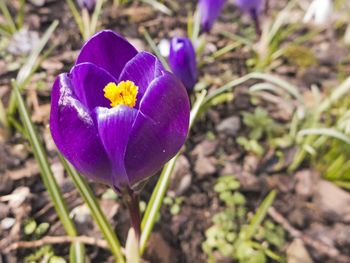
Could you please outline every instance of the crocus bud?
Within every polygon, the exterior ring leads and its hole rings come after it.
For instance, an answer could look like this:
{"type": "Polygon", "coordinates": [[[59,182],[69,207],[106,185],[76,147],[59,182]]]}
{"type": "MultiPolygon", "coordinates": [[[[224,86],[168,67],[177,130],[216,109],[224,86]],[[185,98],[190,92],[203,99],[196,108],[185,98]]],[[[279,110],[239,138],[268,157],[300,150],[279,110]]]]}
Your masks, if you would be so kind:
{"type": "Polygon", "coordinates": [[[225,0],[199,0],[198,2],[198,6],[201,18],[201,26],[203,30],[203,31],[208,32],[210,31],[216,19],[217,19],[221,12],[223,6],[225,2],[225,0]]]}
{"type": "Polygon", "coordinates": [[[53,139],[63,156],[83,175],[89,178],[105,182],[116,189],[120,193],[138,191],[147,178],[154,174],[179,151],[185,140],[188,131],[190,110],[188,97],[185,87],[177,77],[164,69],[161,62],[154,56],[146,52],[139,52],[121,36],[110,30],[104,30],[95,34],[82,48],[75,65],[69,73],[63,73],[58,76],[52,88],[51,101],[50,128],[53,139]]]}
{"type": "Polygon", "coordinates": [[[85,8],[90,12],[92,12],[93,11],[95,6],[96,0],[77,0],[77,2],[80,7],[81,8],[85,8]]]}
{"type": "Polygon", "coordinates": [[[235,0],[237,6],[244,11],[244,12],[252,17],[256,16],[260,13],[263,2],[263,0],[235,0]]]}
{"type": "Polygon", "coordinates": [[[245,12],[245,13],[249,15],[254,22],[255,23],[256,31],[259,36],[261,35],[261,30],[259,20],[259,14],[261,10],[264,0],[235,0],[236,5],[245,12]]]}
{"type": "Polygon", "coordinates": [[[197,80],[197,73],[196,56],[194,48],[190,40],[186,37],[176,37],[171,40],[170,44],[169,63],[172,70],[175,75],[181,80],[188,91],[192,91],[195,84],[197,80]]]}
{"type": "Polygon", "coordinates": [[[320,25],[325,24],[328,20],[332,12],[333,8],[333,4],[332,0],[314,0],[310,5],[303,19],[304,24],[305,23],[309,23],[313,20],[315,24],[320,25]]]}

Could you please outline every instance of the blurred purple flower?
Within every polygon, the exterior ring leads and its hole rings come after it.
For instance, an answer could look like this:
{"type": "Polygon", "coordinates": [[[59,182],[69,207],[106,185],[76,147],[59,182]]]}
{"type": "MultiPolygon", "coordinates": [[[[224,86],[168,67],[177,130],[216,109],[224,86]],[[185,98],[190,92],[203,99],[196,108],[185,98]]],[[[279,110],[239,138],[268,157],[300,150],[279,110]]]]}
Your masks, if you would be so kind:
{"type": "Polygon", "coordinates": [[[241,9],[247,14],[250,15],[253,20],[258,16],[261,10],[264,0],[235,0],[236,5],[241,9]]]}
{"type": "Polygon", "coordinates": [[[261,29],[259,19],[259,14],[261,10],[264,0],[235,0],[236,5],[241,9],[247,14],[249,15],[254,22],[255,24],[255,28],[256,32],[260,38],[261,33],[261,29]]]}
{"type": "Polygon", "coordinates": [[[206,32],[210,31],[215,21],[219,16],[221,12],[223,6],[225,2],[225,0],[198,0],[198,5],[201,17],[201,25],[202,29],[206,32]]]}
{"type": "Polygon", "coordinates": [[[77,2],[80,7],[81,8],[85,8],[90,12],[92,12],[93,11],[95,6],[96,0],[77,0],[77,2]]]}
{"type": "Polygon", "coordinates": [[[50,121],[50,129],[54,140],[58,148],[77,170],[87,177],[105,182],[121,192],[128,189],[137,190],[142,182],[157,171],[171,158],[175,155],[184,142],[188,131],[189,119],[189,102],[187,93],[182,83],[172,74],[164,70],[160,61],[151,54],[144,52],[138,53],[136,49],[121,36],[110,30],[104,30],[95,34],[82,48],[75,65],[70,72],[59,75],[54,84],[52,89],[50,121]]]}
{"type": "Polygon", "coordinates": [[[169,63],[172,70],[175,75],[181,80],[188,91],[192,91],[195,84],[197,80],[197,71],[196,56],[194,48],[190,40],[186,37],[176,37],[171,40],[170,44],[169,63]]]}

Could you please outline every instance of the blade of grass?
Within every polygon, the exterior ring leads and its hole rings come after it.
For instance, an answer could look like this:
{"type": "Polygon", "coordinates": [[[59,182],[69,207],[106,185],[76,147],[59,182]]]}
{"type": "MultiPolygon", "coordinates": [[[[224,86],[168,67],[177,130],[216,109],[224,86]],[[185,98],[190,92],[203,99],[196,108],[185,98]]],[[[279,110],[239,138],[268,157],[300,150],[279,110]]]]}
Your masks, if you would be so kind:
{"type": "Polygon", "coordinates": [[[0,9],[1,9],[4,16],[6,20],[9,25],[9,27],[11,31],[11,33],[15,33],[17,30],[16,26],[8,9],[4,1],[5,0],[0,0],[0,9]]]}
{"type": "Polygon", "coordinates": [[[231,43],[231,44],[226,46],[222,48],[210,55],[210,57],[214,59],[227,53],[228,52],[232,51],[233,50],[237,47],[241,45],[241,43],[237,42],[233,42],[235,43],[231,43]]]}
{"type": "Polygon", "coordinates": [[[78,242],[73,242],[70,247],[70,251],[69,256],[70,262],[79,263],[85,263],[85,249],[84,245],[78,242]]]}
{"type": "Polygon", "coordinates": [[[16,18],[17,24],[18,29],[21,29],[23,24],[24,18],[23,20],[24,12],[24,8],[26,0],[20,0],[20,6],[18,10],[16,18]]]}
{"type": "Polygon", "coordinates": [[[38,61],[31,69],[31,70],[27,76],[23,81],[21,86],[24,87],[28,83],[30,79],[33,75],[39,68],[44,60],[48,57],[57,46],[58,45],[53,45],[42,55],[38,61]]]}
{"type": "Polygon", "coordinates": [[[250,50],[254,53],[255,53],[254,45],[251,41],[247,39],[237,35],[229,32],[223,31],[224,32],[220,32],[220,35],[231,39],[241,43],[249,47],[250,50]]]}
{"type": "Polygon", "coordinates": [[[154,8],[165,14],[169,15],[170,17],[173,14],[172,9],[171,11],[168,7],[161,3],[155,0],[140,0],[138,1],[146,3],[150,5],[154,8]]]}
{"type": "Polygon", "coordinates": [[[0,34],[1,34],[6,37],[10,38],[11,36],[11,31],[9,27],[4,25],[0,23],[0,34]]]}
{"type": "Polygon", "coordinates": [[[187,37],[192,40],[193,32],[193,16],[191,11],[189,11],[187,17],[187,37]]]}
{"type": "MultiPolygon", "coordinates": [[[[168,185],[170,177],[175,165],[177,159],[181,152],[178,152],[164,167],[161,174],[156,186],[149,201],[142,220],[141,225],[141,231],[142,229],[140,240],[140,254],[142,255],[144,251],[148,238],[153,228],[157,214],[160,208],[168,185]]],[[[197,116],[203,102],[206,94],[206,90],[203,90],[197,99],[191,111],[190,118],[189,130],[190,130],[197,116]]]]}
{"type": "Polygon", "coordinates": [[[271,43],[272,40],[275,36],[277,32],[278,32],[285,22],[287,18],[290,14],[291,9],[292,9],[296,2],[295,0],[291,0],[287,5],[278,15],[270,29],[267,38],[267,43],[271,43]]]}
{"type": "Polygon", "coordinates": [[[257,211],[252,220],[246,231],[245,236],[246,239],[249,240],[253,237],[259,227],[266,216],[269,208],[272,204],[274,200],[276,195],[276,191],[274,190],[272,190],[264,200],[257,211]]]}
{"type": "Polygon", "coordinates": [[[283,95],[280,89],[274,85],[269,83],[259,83],[254,85],[249,88],[249,91],[253,93],[253,92],[266,91],[271,91],[277,93],[279,95],[283,95]]]}
{"type": "Polygon", "coordinates": [[[254,72],[250,74],[252,79],[253,78],[256,79],[260,79],[271,82],[275,84],[291,94],[293,96],[301,103],[304,105],[305,104],[302,96],[296,87],[290,84],[282,79],[269,74],[263,73],[254,72]]]}
{"type": "Polygon", "coordinates": [[[112,228],[110,224],[104,215],[91,189],[84,178],[80,175],[70,163],[59,153],[60,159],[61,157],[62,162],[84,201],[88,206],[92,216],[98,225],[101,232],[108,243],[111,251],[115,257],[117,262],[121,263],[125,262],[121,251],[120,244],[115,233],[112,228]]]}
{"type": "Polygon", "coordinates": [[[11,125],[25,137],[28,139],[28,135],[26,131],[22,126],[16,119],[11,116],[8,116],[8,121],[10,126],[11,125]]]}
{"type": "MultiPolygon", "coordinates": [[[[77,232],[74,225],[73,220],[69,217],[69,213],[61,192],[54,177],[48,161],[47,156],[41,143],[38,135],[32,122],[24,101],[20,93],[19,88],[15,80],[11,82],[18,104],[19,113],[24,126],[26,131],[28,135],[28,139],[32,147],[33,152],[36,159],[40,167],[42,178],[46,188],[50,196],[60,220],[68,235],[71,236],[77,236],[77,232]]],[[[84,255],[76,255],[80,258],[84,258],[84,255]]],[[[75,246],[74,242],[71,246],[75,246]]]]}
{"type": "Polygon", "coordinates": [[[23,81],[25,80],[30,73],[32,68],[41,52],[47,43],[52,34],[58,25],[59,24],[58,20],[55,20],[45,32],[41,38],[39,43],[37,47],[32,51],[26,62],[20,70],[17,76],[16,81],[20,88],[22,88],[23,81]]]}
{"type": "Polygon", "coordinates": [[[322,104],[320,105],[319,110],[320,112],[324,112],[326,110],[335,102],[346,94],[350,89],[350,77],[348,77],[343,83],[334,90],[328,98],[324,100],[322,104]]]}
{"type": "Polygon", "coordinates": [[[297,135],[299,136],[312,135],[316,135],[327,136],[335,138],[340,140],[350,145],[350,137],[349,137],[343,133],[331,128],[309,128],[311,129],[306,129],[299,131],[297,135]]]}
{"type": "Polygon", "coordinates": [[[200,21],[201,15],[199,10],[198,7],[194,13],[193,20],[193,27],[192,34],[190,38],[194,46],[198,49],[198,45],[199,43],[198,39],[201,27],[200,25],[200,21]]]}
{"type": "Polygon", "coordinates": [[[251,75],[249,74],[246,75],[240,78],[233,80],[221,87],[215,90],[207,95],[203,104],[206,105],[204,104],[210,103],[210,101],[214,99],[217,95],[218,96],[223,93],[245,82],[251,78],[251,75]]]}
{"type": "Polygon", "coordinates": [[[170,67],[168,63],[165,59],[160,53],[160,52],[155,43],[145,28],[143,34],[147,42],[157,57],[162,63],[164,67],[166,70],[171,72],[171,71],[170,67]]]}
{"type": "Polygon", "coordinates": [[[0,101],[0,121],[4,127],[8,128],[9,126],[9,125],[6,112],[5,108],[1,100],[0,101]]]}
{"type": "MultiPolygon", "coordinates": [[[[32,51],[26,62],[19,71],[18,76],[17,74],[16,82],[19,87],[20,91],[21,91],[23,87],[29,80],[29,79],[38,68],[41,65],[39,64],[38,63],[35,67],[35,63],[39,55],[51,36],[54,31],[58,25],[58,21],[56,19],[45,32],[40,41],[36,49],[32,51]]],[[[12,93],[11,95],[9,104],[7,112],[8,112],[8,115],[12,115],[15,113],[16,109],[16,99],[14,94],[12,93]]],[[[49,49],[49,51],[45,53],[44,58],[49,55],[52,50],[53,49],[49,49]]],[[[41,63],[43,60],[42,58],[41,63]]]]}
{"type": "Polygon", "coordinates": [[[290,93],[293,96],[301,103],[304,105],[304,101],[300,93],[297,89],[297,88],[285,81],[277,77],[273,76],[269,74],[254,72],[246,75],[237,79],[233,80],[230,82],[212,92],[206,97],[205,102],[206,103],[207,103],[215,97],[222,93],[227,91],[251,79],[259,79],[271,82],[274,84],[290,93]]]}
{"type": "Polygon", "coordinates": [[[82,35],[84,40],[86,39],[86,35],[84,30],[84,26],[83,23],[82,18],[75,5],[72,0],[66,0],[67,3],[69,7],[70,8],[74,18],[82,35]]]}
{"type": "MultiPolygon", "coordinates": [[[[102,7],[105,0],[98,0],[96,3],[94,11],[92,15],[90,27],[89,33],[90,31],[90,36],[85,36],[88,38],[92,35],[97,31],[97,24],[100,14],[101,16],[102,11],[102,7]]],[[[85,40],[87,40],[86,38],[85,40]]]]}

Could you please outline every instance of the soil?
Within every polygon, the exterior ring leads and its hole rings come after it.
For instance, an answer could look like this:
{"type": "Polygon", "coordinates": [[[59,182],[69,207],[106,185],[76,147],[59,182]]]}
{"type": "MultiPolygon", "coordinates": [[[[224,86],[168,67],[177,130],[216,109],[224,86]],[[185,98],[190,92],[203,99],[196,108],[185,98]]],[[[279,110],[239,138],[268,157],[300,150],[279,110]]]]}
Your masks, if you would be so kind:
{"type": "MultiPolygon", "coordinates": [[[[320,173],[306,162],[296,171],[289,174],[286,170],[294,155],[296,148],[281,149],[287,157],[283,166],[276,169],[276,152],[263,143],[267,154],[261,156],[248,152],[236,142],[236,137],[248,135],[250,129],[243,124],[242,111],[253,112],[256,106],[252,102],[247,88],[256,82],[249,82],[241,85],[233,91],[234,100],[209,109],[196,122],[189,136],[171,179],[168,194],[173,197],[183,196],[180,213],[173,215],[167,205],[162,206],[159,219],[149,240],[144,257],[144,262],[207,262],[207,256],[200,246],[205,240],[205,232],[212,224],[211,217],[225,208],[213,188],[220,176],[234,174],[241,183],[240,191],[246,195],[248,210],[254,213],[271,189],[277,189],[277,196],[268,217],[286,230],[286,244],[280,252],[285,254],[295,241],[300,239],[314,262],[350,262],[350,194],[322,178],[320,173]]],[[[25,27],[41,35],[56,18],[60,24],[50,39],[48,46],[57,45],[53,52],[43,63],[23,92],[28,106],[46,149],[56,178],[70,210],[75,210],[75,221],[80,235],[103,238],[89,214],[84,215],[83,201],[63,168],[46,127],[49,119],[51,87],[58,74],[69,71],[74,64],[83,42],[73,17],[65,1],[46,0],[42,6],[35,6],[30,0],[25,6],[25,27]]],[[[48,236],[62,236],[66,235],[53,207],[40,176],[40,171],[28,143],[19,131],[13,130],[10,134],[0,125],[0,262],[20,262],[36,249],[20,248],[9,251],[5,249],[11,244],[28,238],[23,231],[23,223],[31,217],[38,223],[49,222],[48,236]],[[14,224],[5,228],[9,218],[14,220],[14,224]]],[[[111,1],[107,1],[99,23],[105,28],[109,28],[124,36],[139,50],[151,51],[142,34],[145,27],[157,44],[162,39],[186,34],[188,10],[194,10],[197,1],[180,0],[171,2],[178,8],[171,17],[153,9],[147,4],[134,1],[121,7],[113,7],[111,1]]],[[[350,53],[340,40],[340,32],[329,29],[323,31],[305,44],[309,50],[318,51],[318,64],[301,68],[286,60],[271,73],[296,85],[306,97],[310,94],[310,84],[317,84],[323,92],[339,83],[337,77],[339,61],[344,60],[350,53]]],[[[240,47],[199,68],[199,79],[208,81],[211,91],[238,77],[248,73],[246,62],[251,56],[246,48],[240,47]]],[[[233,42],[219,34],[222,30],[241,35],[241,26],[245,29],[251,27],[251,21],[229,1],[207,39],[204,54],[209,54],[233,42]]],[[[109,188],[105,185],[88,181],[124,247],[129,225],[128,213],[120,200],[101,200],[101,195],[109,188]]],[[[18,70],[12,69],[6,54],[0,56],[0,99],[6,108],[9,101],[11,79],[16,77],[18,70]]],[[[290,121],[294,107],[289,111],[283,102],[273,104],[266,99],[259,99],[259,106],[267,110],[274,120],[281,123],[290,121]]],[[[115,262],[108,250],[99,247],[87,245],[87,256],[90,262],[115,262]]],[[[158,177],[156,174],[147,184],[140,199],[147,202],[158,177]]],[[[56,254],[67,258],[69,254],[69,244],[53,245],[56,254]]],[[[286,5],[287,1],[270,0],[270,13],[280,10],[286,5]]],[[[283,42],[287,45],[295,38],[308,32],[308,26],[302,26],[294,34],[283,42]]],[[[12,57],[13,62],[21,63],[22,57],[18,55],[12,57]]],[[[17,1],[10,4],[10,11],[15,13],[17,1]]],[[[217,262],[234,262],[226,259],[221,259],[217,262]]],[[[350,72],[345,63],[344,74],[350,72]]]]}

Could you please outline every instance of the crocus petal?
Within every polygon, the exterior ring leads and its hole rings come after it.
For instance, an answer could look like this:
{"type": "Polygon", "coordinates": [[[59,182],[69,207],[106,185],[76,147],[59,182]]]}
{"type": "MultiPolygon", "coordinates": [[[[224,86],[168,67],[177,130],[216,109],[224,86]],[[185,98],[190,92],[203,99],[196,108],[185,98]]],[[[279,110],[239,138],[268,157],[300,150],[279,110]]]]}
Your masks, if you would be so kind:
{"type": "Polygon", "coordinates": [[[116,79],[106,71],[104,69],[100,68],[93,64],[89,63],[83,63],[77,65],[71,70],[71,74],[72,78],[71,80],[73,87],[74,93],[80,102],[83,104],[91,111],[97,106],[106,107],[110,107],[110,101],[104,97],[104,93],[103,88],[110,82],[116,82],[116,79]]]}
{"type": "Polygon", "coordinates": [[[303,19],[303,23],[308,23],[312,21],[317,25],[321,25],[327,23],[328,20],[331,15],[333,8],[333,4],[332,0],[314,0],[310,5],[303,19]]]}
{"type": "Polygon", "coordinates": [[[225,2],[225,0],[199,0],[198,4],[201,18],[201,26],[204,31],[209,32],[213,25],[215,21],[219,16],[221,12],[223,6],[225,2]]]}
{"type": "Polygon", "coordinates": [[[119,78],[120,73],[123,69],[126,63],[138,53],[136,49],[128,42],[122,37],[114,32],[110,30],[104,30],[97,33],[88,41],[85,44],[82,48],[75,65],[85,62],[90,62],[104,69],[117,79],[119,78]]]}
{"type": "Polygon", "coordinates": [[[119,78],[119,82],[129,80],[133,81],[138,88],[138,93],[136,99],[136,103],[135,108],[138,109],[141,100],[147,88],[151,82],[156,78],[162,75],[165,70],[163,66],[159,60],[154,56],[145,52],[141,52],[132,59],[127,63],[119,78]]]}
{"type": "Polygon", "coordinates": [[[129,187],[129,183],[124,164],[124,157],[131,130],[137,114],[137,110],[133,108],[123,105],[117,105],[119,106],[109,109],[100,107],[96,109],[96,120],[100,137],[104,147],[108,154],[110,161],[113,166],[114,185],[118,190],[123,187],[129,187]]]}
{"type": "Polygon", "coordinates": [[[77,0],[77,2],[80,7],[81,8],[85,8],[90,12],[92,12],[94,10],[95,4],[96,1],[94,0],[77,0]]]}
{"type": "Polygon", "coordinates": [[[140,111],[135,121],[130,137],[125,156],[125,165],[131,186],[132,185],[153,174],[172,157],[176,154],[184,142],[188,131],[189,115],[189,102],[187,93],[182,83],[172,74],[165,72],[164,75],[153,81],[143,97],[140,106],[140,111]]]}
{"type": "Polygon", "coordinates": [[[97,130],[87,108],[77,100],[73,93],[72,88],[71,75],[66,73],[60,75],[56,80],[52,88],[50,122],[50,130],[57,147],[66,158],[76,169],[84,175],[92,179],[99,180],[109,184],[113,183],[110,162],[99,138],[97,130]]]}
{"type": "Polygon", "coordinates": [[[254,16],[258,16],[259,12],[260,13],[262,5],[264,0],[235,0],[237,6],[241,9],[247,14],[249,15],[254,19],[253,15],[254,16]]]}
{"type": "Polygon", "coordinates": [[[171,40],[169,59],[169,63],[171,68],[173,72],[183,83],[187,90],[192,91],[195,84],[197,80],[197,71],[196,56],[194,48],[190,40],[186,37],[176,37],[171,40]]]}

